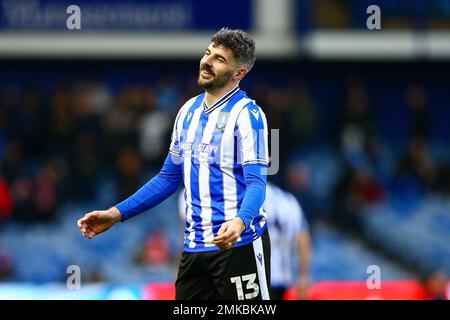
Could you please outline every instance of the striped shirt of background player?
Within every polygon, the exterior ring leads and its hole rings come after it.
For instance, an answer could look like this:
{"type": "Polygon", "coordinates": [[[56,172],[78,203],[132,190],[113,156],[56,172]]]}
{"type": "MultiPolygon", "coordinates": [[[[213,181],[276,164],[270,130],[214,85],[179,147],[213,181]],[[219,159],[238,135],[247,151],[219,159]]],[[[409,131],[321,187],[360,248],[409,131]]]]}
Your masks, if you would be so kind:
{"type": "Polygon", "coordinates": [[[291,194],[282,190],[271,183],[267,183],[266,188],[266,198],[263,207],[269,216],[268,220],[269,230],[271,241],[271,286],[276,287],[289,287],[295,284],[295,274],[296,272],[298,251],[297,244],[297,238],[300,233],[309,229],[308,224],[304,216],[302,208],[295,197],[291,194]]]}

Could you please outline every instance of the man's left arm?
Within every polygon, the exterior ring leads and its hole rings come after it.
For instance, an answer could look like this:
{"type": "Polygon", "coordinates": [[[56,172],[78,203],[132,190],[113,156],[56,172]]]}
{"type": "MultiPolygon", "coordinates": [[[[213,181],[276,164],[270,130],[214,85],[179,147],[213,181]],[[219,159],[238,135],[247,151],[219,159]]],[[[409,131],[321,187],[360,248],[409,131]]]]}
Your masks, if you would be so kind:
{"type": "Polygon", "coordinates": [[[297,291],[299,299],[307,299],[307,296],[310,285],[310,261],[312,248],[311,247],[311,241],[308,223],[304,214],[302,208],[297,200],[292,195],[293,207],[293,212],[296,219],[292,222],[296,224],[297,234],[297,238],[298,260],[299,270],[297,284],[297,291]]]}
{"type": "Polygon", "coordinates": [[[218,236],[213,239],[214,244],[225,250],[230,248],[229,244],[235,244],[244,230],[249,227],[252,221],[259,213],[260,209],[264,202],[266,191],[266,186],[267,166],[262,164],[249,164],[243,166],[243,170],[246,187],[246,191],[239,211],[235,218],[227,222],[223,223],[218,232],[218,236]]]}
{"type": "Polygon", "coordinates": [[[299,263],[300,269],[297,283],[298,299],[307,299],[307,295],[310,284],[310,266],[311,248],[311,244],[310,235],[308,230],[303,230],[298,234],[297,239],[299,263]]]}

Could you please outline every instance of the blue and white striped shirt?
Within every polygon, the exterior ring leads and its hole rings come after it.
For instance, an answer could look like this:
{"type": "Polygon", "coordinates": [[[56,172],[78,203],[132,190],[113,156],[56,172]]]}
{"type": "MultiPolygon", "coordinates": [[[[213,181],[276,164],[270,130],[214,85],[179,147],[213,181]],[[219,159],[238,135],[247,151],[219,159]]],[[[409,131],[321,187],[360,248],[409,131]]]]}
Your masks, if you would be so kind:
{"type": "MultiPolygon", "coordinates": [[[[254,100],[249,99],[243,91],[236,87],[211,106],[206,106],[203,93],[187,101],[179,112],[175,121],[170,148],[170,153],[173,157],[174,162],[181,161],[182,173],[185,189],[185,205],[186,222],[184,250],[190,252],[219,250],[211,241],[223,222],[231,220],[237,216],[246,191],[243,169],[246,164],[257,164],[268,165],[268,130],[266,117],[254,100]]],[[[266,227],[267,215],[261,207],[258,214],[249,223],[248,228],[242,233],[235,246],[245,245],[262,235],[266,227]]]]}
{"type": "Polygon", "coordinates": [[[270,183],[266,184],[266,198],[263,207],[269,215],[269,229],[271,241],[271,285],[274,287],[282,287],[286,288],[295,284],[295,274],[299,271],[297,263],[298,251],[298,244],[297,239],[300,233],[304,232],[308,232],[309,227],[300,204],[292,194],[285,191],[270,183]]]}

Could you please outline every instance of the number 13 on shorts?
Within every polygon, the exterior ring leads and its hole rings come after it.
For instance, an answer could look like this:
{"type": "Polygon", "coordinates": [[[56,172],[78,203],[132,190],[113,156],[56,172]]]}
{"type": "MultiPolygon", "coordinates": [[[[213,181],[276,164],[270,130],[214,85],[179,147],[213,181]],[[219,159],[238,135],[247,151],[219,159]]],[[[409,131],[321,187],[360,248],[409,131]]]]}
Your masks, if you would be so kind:
{"type": "Polygon", "coordinates": [[[230,281],[235,284],[238,298],[238,300],[246,300],[253,299],[257,297],[259,293],[259,285],[255,282],[256,280],[256,273],[252,273],[247,275],[232,277],[231,276],[230,281]],[[244,292],[243,283],[245,283],[246,284],[245,289],[245,295],[244,292]]]}

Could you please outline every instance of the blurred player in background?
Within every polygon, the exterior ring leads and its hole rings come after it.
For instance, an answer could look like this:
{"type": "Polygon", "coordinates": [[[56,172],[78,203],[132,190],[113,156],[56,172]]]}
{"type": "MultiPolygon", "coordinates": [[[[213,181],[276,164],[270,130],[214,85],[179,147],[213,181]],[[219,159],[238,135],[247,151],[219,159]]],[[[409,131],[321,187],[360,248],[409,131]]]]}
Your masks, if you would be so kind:
{"type": "Polygon", "coordinates": [[[288,289],[295,285],[297,289],[297,297],[300,299],[306,299],[308,290],[310,283],[310,261],[311,249],[309,227],[300,205],[294,196],[271,183],[267,183],[266,194],[266,199],[263,206],[268,215],[269,224],[269,229],[271,237],[271,275],[271,299],[276,300],[282,299],[288,289]]]}
{"type": "Polygon", "coordinates": [[[159,174],[147,183],[132,196],[108,210],[90,212],[77,222],[83,236],[91,239],[98,234],[107,230],[117,222],[124,221],[157,205],[177,191],[182,182],[185,188],[186,214],[185,240],[176,283],[176,299],[269,299],[270,261],[270,241],[266,223],[267,215],[261,207],[264,202],[268,161],[267,122],[263,111],[239,87],[239,83],[252,68],[255,60],[255,42],[244,31],[222,29],[212,37],[200,64],[198,84],[205,92],[189,100],[180,110],[175,121],[169,153],[159,174]]]}
{"type": "MultiPolygon", "coordinates": [[[[270,296],[272,300],[281,300],[289,288],[295,286],[297,290],[297,297],[300,299],[306,299],[308,290],[310,285],[310,261],[311,249],[309,228],[301,207],[296,198],[291,194],[279,188],[271,183],[267,183],[266,190],[266,199],[263,205],[264,210],[267,212],[269,222],[268,226],[271,240],[271,281],[270,296]]],[[[179,214],[181,221],[185,222],[186,216],[186,205],[184,197],[184,189],[179,195],[178,200],[179,214]]]]}

